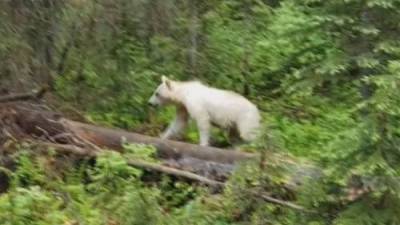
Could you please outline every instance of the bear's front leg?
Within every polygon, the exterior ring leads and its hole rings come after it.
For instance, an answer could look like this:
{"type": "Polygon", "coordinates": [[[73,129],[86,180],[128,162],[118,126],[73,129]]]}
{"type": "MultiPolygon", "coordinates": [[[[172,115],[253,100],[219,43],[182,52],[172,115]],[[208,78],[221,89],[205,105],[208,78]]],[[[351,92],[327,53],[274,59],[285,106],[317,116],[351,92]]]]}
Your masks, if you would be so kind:
{"type": "Polygon", "coordinates": [[[177,123],[175,119],[174,122],[172,122],[164,132],[160,135],[161,139],[169,139],[175,136],[176,136],[176,123],[177,123]]]}
{"type": "Polygon", "coordinates": [[[189,116],[185,108],[184,107],[180,107],[176,109],[176,117],[172,123],[170,124],[168,128],[161,136],[162,139],[169,139],[171,138],[180,136],[182,132],[185,128],[187,125],[187,121],[188,123],[189,116]]]}

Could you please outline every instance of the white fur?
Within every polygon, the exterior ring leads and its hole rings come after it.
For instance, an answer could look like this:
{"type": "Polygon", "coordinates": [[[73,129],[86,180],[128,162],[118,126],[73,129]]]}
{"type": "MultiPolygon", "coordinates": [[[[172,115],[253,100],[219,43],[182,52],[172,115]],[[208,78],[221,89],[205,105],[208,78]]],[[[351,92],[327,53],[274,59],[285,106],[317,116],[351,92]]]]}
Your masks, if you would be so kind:
{"type": "Polygon", "coordinates": [[[243,140],[250,141],[256,139],[260,124],[260,115],[257,107],[244,97],[234,92],[213,88],[205,85],[197,81],[181,82],[173,81],[163,77],[163,81],[149,100],[149,104],[157,105],[174,104],[177,108],[177,114],[175,119],[161,137],[167,139],[179,135],[186,127],[189,116],[195,120],[200,134],[200,145],[205,146],[209,145],[210,128],[212,124],[224,129],[236,129],[243,140]]]}

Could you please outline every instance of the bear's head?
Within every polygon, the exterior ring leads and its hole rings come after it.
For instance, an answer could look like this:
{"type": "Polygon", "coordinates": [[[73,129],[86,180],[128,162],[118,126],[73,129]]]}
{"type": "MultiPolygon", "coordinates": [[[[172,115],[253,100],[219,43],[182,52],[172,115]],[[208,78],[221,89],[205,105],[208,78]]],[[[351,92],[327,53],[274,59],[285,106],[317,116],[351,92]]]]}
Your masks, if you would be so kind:
{"type": "Polygon", "coordinates": [[[175,96],[173,89],[173,81],[169,79],[165,76],[163,74],[162,78],[162,82],[157,88],[153,94],[150,98],[148,102],[150,105],[157,106],[162,106],[168,104],[170,104],[174,102],[175,96]]]}

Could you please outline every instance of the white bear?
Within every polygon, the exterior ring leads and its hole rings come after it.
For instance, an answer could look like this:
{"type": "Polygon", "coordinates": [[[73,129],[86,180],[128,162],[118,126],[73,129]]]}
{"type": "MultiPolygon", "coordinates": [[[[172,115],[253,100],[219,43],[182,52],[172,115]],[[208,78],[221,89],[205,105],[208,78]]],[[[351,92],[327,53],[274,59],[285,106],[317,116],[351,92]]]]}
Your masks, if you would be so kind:
{"type": "Polygon", "coordinates": [[[190,81],[184,82],[174,81],[162,76],[162,82],[155,91],[149,100],[149,104],[157,106],[161,106],[171,104],[176,106],[176,118],[169,126],[167,130],[161,135],[161,138],[168,139],[180,135],[186,126],[189,118],[195,119],[199,132],[201,146],[209,146],[210,129],[212,125],[229,130],[231,135],[236,131],[242,140],[247,141],[253,141],[257,136],[260,125],[260,113],[256,106],[244,97],[234,92],[213,88],[205,85],[198,81],[190,81]]]}

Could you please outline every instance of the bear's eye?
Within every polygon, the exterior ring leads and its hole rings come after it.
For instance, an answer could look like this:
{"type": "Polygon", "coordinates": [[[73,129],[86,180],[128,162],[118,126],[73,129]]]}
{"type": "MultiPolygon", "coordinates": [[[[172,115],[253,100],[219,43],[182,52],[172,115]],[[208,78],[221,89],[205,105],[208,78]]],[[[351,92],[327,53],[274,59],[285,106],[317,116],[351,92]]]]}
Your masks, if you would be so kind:
{"type": "Polygon", "coordinates": [[[158,98],[160,94],[157,92],[155,94],[158,98]]]}

